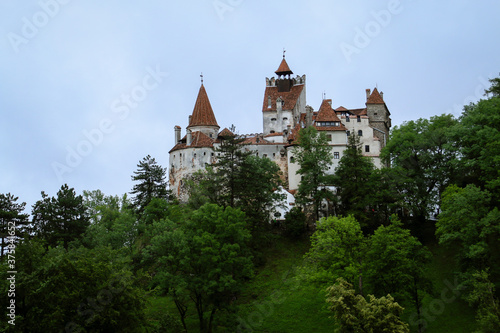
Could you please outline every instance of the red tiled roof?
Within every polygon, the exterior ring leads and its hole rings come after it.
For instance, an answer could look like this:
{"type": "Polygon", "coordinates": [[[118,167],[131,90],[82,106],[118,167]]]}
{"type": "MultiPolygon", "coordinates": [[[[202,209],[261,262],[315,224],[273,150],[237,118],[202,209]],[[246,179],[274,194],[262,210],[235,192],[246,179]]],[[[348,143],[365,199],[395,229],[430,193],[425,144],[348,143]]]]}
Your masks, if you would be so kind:
{"type": "Polygon", "coordinates": [[[365,108],[361,108],[363,109],[352,109],[348,110],[348,111],[357,116],[359,115],[360,116],[367,115],[367,109],[365,108]]]}
{"type": "Polygon", "coordinates": [[[284,57],[280,64],[279,68],[274,72],[279,75],[293,74],[293,73],[290,69],[284,57]]]}
{"type": "Polygon", "coordinates": [[[271,133],[264,136],[265,137],[272,137],[279,136],[283,136],[283,132],[279,132],[275,133],[271,133]]]}
{"type": "Polygon", "coordinates": [[[377,89],[378,88],[375,88],[368,99],[366,103],[367,104],[385,104],[382,97],[379,93],[377,89]]]}
{"type": "Polygon", "coordinates": [[[192,132],[191,137],[191,145],[188,146],[186,143],[187,139],[187,135],[182,138],[181,141],[172,148],[169,153],[173,151],[179,150],[187,148],[194,148],[213,147],[213,145],[214,139],[211,138],[205,134],[199,131],[195,131],[197,132],[192,132]]]}
{"type": "Polygon", "coordinates": [[[230,129],[224,128],[218,135],[218,137],[223,137],[234,136],[236,135],[229,130],[230,129]]]}
{"type": "Polygon", "coordinates": [[[348,111],[345,107],[341,106],[337,108],[336,107],[335,111],[348,111]]]}
{"type": "Polygon", "coordinates": [[[192,115],[188,128],[194,126],[218,126],[216,119],[214,114],[207,94],[203,84],[202,84],[199,91],[198,95],[192,115]]]}
{"type": "Polygon", "coordinates": [[[315,122],[322,121],[329,121],[329,122],[333,121],[340,122],[340,120],[331,106],[331,99],[324,99],[321,105],[315,120],[317,121],[315,122]]]}
{"type": "Polygon", "coordinates": [[[284,103],[283,110],[293,110],[299,98],[302,91],[303,91],[304,85],[295,85],[291,87],[290,92],[279,92],[277,87],[266,87],[264,97],[263,108],[263,112],[268,111],[277,111],[276,105],[276,101],[280,96],[284,103]],[[268,108],[268,101],[269,95],[271,98],[271,108],[268,108]]]}

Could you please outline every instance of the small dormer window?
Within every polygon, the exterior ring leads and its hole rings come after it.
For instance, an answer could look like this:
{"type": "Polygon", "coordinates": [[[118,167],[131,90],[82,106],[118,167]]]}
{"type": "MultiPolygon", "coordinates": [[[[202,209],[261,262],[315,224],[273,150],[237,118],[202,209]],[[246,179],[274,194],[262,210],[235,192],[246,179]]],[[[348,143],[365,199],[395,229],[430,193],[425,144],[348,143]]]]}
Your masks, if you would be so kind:
{"type": "Polygon", "coordinates": [[[272,101],[271,96],[268,96],[268,108],[271,108],[272,106],[272,101]]]}
{"type": "Polygon", "coordinates": [[[273,134],[276,132],[273,130],[271,130],[270,133],[273,134]]]}
{"type": "Polygon", "coordinates": [[[285,117],[284,116],[283,121],[287,121],[288,119],[289,118],[285,117]]]}
{"type": "Polygon", "coordinates": [[[271,118],[271,121],[277,121],[277,119],[275,118],[271,118]]]}
{"type": "Polygon", "coordinates": [[[346,122],[350,122],[350,118],[347,114],[346,118],[346,122]]]}

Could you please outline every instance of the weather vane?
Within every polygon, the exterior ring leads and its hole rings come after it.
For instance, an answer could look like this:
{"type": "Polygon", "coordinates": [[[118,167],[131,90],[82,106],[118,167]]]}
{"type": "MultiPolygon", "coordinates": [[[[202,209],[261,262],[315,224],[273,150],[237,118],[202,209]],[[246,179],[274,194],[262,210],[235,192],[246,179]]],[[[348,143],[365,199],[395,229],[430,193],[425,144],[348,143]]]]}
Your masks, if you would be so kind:
{"type": "Polygon", "coordinates": [[[201,84],[203,84],[203,74],[202,72],[200,76],[201,78],[201,84]]]}

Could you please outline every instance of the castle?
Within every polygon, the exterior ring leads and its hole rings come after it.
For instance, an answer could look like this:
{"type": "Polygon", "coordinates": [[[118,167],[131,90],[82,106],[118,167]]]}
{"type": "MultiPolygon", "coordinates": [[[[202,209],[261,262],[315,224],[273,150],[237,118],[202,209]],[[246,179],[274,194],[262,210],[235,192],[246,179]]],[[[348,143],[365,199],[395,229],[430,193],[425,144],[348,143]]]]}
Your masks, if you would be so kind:
{"type": "MultiPolygon", "coordinates": [[[[332,150],[333,162],[328,172],[333,173],[339,162],[346,147],[349,135],[354,134],[359,136],[364,154],[372,159],[376,167],[381,167],[380,152],[387,142],[391,125],[390,113],[384,101],[382,91],[366,89],[365,108],[349,109],[342,106],[333,108],[331,99],[323,99],[317,112],[306,104],[306,75],[292,77],[292,72],[284,57],[275,73],[277,77],[266,78],[266,85],[262,107],[263,133],[242,136],[246,138],[244,147],[259,156],[269,158],[278,164],[283,174],[287,192],[294,194],[298,187],[301,178],[296,173],[299,168],[294,159],[294,153],[297,146],[296,139],[300,129],[309,126],[314,126],[317,130],[325,133],[332,150]]],[[[186,134],[181,137],[181,126],[175,126],[175,144],[169,153],[169,187],[182,202],[188,199],[182,183],[186,177],[210,164],[214,163],[217,158],[215,151],[225,136],[234,134],[226,127],[221,131],[202,81],[193,111],[189,118],[186,134]]]]}

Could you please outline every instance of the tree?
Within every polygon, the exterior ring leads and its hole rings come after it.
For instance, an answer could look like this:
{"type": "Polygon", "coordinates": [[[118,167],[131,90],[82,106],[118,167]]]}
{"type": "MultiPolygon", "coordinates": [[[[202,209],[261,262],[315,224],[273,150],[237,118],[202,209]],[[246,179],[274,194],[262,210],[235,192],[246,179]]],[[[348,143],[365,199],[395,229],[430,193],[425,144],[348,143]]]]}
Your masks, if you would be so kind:
{"type": "Polygon", "coordinates": [[[321,219],[318,223],[317,229],[311,237],[311,247],[309,251],[305,256],[307,262],[309,266],[306,268],[308,276],[314,281],[326,284],[330,284],[334,282],[336,278],[341,277],[353,283],[358,281],[359,292],[363,293],[362,269],[365,250],[365,240],[359,222],[352,216],[341,218],[330,216],[331,217],[321,219]]]}
{"type": "Polygon", "coordinates": [[[243,160],[240,170],[239,175],[235,180],[236,187],[239,189],[236,203],[236,207],[241,209],[245,214],[250,222],[251,231],[254,233],[266,228],[269,224],[270,215],[275,205],[280,205],[284,198],[277,190],[282,184],[280,177],[280,169],[277,164],[266,157],[261,157],[250,155],[243,160]]]}
{"type": "Polygon", "coordinates": [[[86,247],[93,248],[104,246],[109,246],[114,249],[127,249],[130,253],[138,235],[138,228],[137,221],[126,194],[122,197],[114,196],[106,196],[99,190],[94,191],[83,191],[84,203],[88,211],[91,223],[87,229],[82,242],[86,247]]]}
{"type": "Polygon", "coordinates": [[[289,211],[285,214],[284,233],[289,237],[295,239],[299,238],[305,233],[306,227],[306,217],[304,213],[301,208],[295,206],[289,211]]]}
{"type": "Polygon", "coordinates": [[[135,184],[131,193],[136,196],[132,199],[132,203],[138,214],[141,215],[145,208],[153,198],[160,198],[169,199],[169,191],[167,190],[166,173],[166,169],[162,168],[149,154],[137,165],[137,171],[134,171],[134,175],[132,176],[132,180],[139,183],[135,184]]]}
{"type": "Polygon", "coordinates": [[[37,201],[33,207],[32,214],[33,218],[32,222],[34,235],[44,240],[47,246],[57,246],[60,241],[66,249],[70,242],[81,238],[89,225],[89,221],[85,207],[83,203],[83,197],[80,195],[77,196],[73,188],[69,188],[65,183],[57,193],[57,197],[49,197],[46,193],[42,191],[42,200],[37,201]]]}
{"type": "Polygon", "coordinates": [[[251,155],[251,151],[245,151],[243,143],[246,139],[235,135],[225,135],[223,138],[219,147],[215,151],[218,157],[216,162],[213,167],[216,173],[216,179],[220,188],[218,200],[217,204],[225,207],[229,206],[234,208],[237,199],[242,192],[242,189],[238,186],[242,183],[237,181],[240,176],[241,166],[247,157],[251,155]]]}
{"type": "Polygon", "coordinates": [[[245,216],[240,210],[229,207],[224,208],[213,204],[208,204],[195,211],[182,223],[178,224],[167,219],[154,223],[150,231],[154,235],[151,240],[151,245],[145,249],[145,260],[157,263],[157,273],[154,278],[154,282],[158,284],[173,297],[185,328],[184,317],[186,313],[189,299],[193,302],[199,319],[200,332],[212,332],[214,319],[217,312],[221,311],[230,306],[232,298],[238,293],[244,281],[253,275],[253,266],[248,245],[250,235],[245,222],[245,216]]]}
{"type": "Polygon", "coordinates": [[[283,200],[283,196],[276,191],[282,183],[280,177],[280,167],[268,158],[251,155],[250,151],[245,151],[244,139],[231,135],[226,135],[223,140],[220,147],[216,150],[219,154],[216,164],[206,167],[204,171],[199,171],[193,174],[186,182],[188,190],[190,206],[196,209],[207,203],[217,204],[226,207],[228,206],[241,209],[249,219],[251,230],[254,235],[267,226],[271,210],[276,203],[283,200]]]}
{"type": "Polygon", "coordinates": [[[9,193],[5,194],[0,194],[0,236],[1,240],[0,261],[2,261],[4,255],[4,251],[7,247],[8,243],[13,244],[18,241],[18,239],[22,238],[27,231],[28,225],[28,215],[22,213],[24,210],[26,203],[17,203],[18,198],[9,193]]]}
{"type": "Polygon", "coordinates": [[[335,284],[327,289],[327,297],[326,302],[329,303],[329,310],[333,312],[337,322],[341,326],[335,331],[339,333],[348,332],[388,332],[401,333],[410,332],[408,324],[404,323],[400,318],[404,309],[389,295],[379,298],[372,295],[368,295],[368,301],[361,295],[356,295],[355,291],[350,284],[340,277],[335,284]]]}
{"type": "Polygon", "coordinates": [[[468,295],[466,296],[466,300],[472,305],[477,306],[477,313],[476,317],[480,330],[475,333],[494,333],[500,331],[500,310],[499,301],[495,294],[495,285],[489,280],[489,276],[487,270],[474,272],[468,282],[470,286],[468,295]]]}
{"type": "Polygon", "coordinates": [[[489,89],[485,90],[485,94],[487,97],[490,92],[493,96],[494,97],[500,97],[500,77],[496,77],[498,78],[489,79],[489,80],[492,84],[492,85],[489,89]]]}
{"type": "Polygon", "coordinates": [[[491,194],[487,191],[483,191],[479,188],[473,185],[467,185],[464,189],[454,185],[447,188],[442,197],[442,211],[436,224],[436,235],[439,239],[439,243],[456,249],[456,257],[464,270],[473,269],[482,270],[488,267],[494,269],[495,275],[498,274],[499,250],[498,240],[500,237],[500,211],[496,207],[491,210],[491,194]]]}
{"type": "Polygon", "coordinates": [[[458,155],[454,140],[451,134],[457,121],[453,115],[432,116],[429,120],[421,118],[415,121],[409,121],[391,131],[390,138],[386,146],[382,151],[381,155],[384,161],[391,165],[399,181],[398,188],[404,199],[406,208],[410,211],[414,219],[418,221],[425,221],[439,203],[440,195],[448,185],[454,183],[457,173],[455,161],[458,155]]]}
{"type": "Polygon", "coordinates": [[[299,166],[297,173],[301,175],[301,179],[299,184],[297,196],[296,197],[299,204],[306,206],[312,203],[315,221],[319,219],[319,210],[321,201],[331,196],[328,192],[323,190],[325,186],[330,182],[327,173],[333,159],[331,148],[328,143],[325,133],[319,132],[312,126],[299,130],[298,144],[300,145],[294,150],[294,155],[296,162],[299,166]]]}
{"type": "MultiPolygon", "coordinates": [[[[380,226],[369,239],[365,261],[366,275],[375,295],[381,295],[390,294],[399,301],[411,300],[416,308],[418,317],[420,324],[422,301],[425,295],[432,291],[432,282],[427,278],[426,269],[426,264],[430,262],[431,258],[431,254],[416,238],[411,235],[409,230],[402,228],[402,223],[393,215],[389,226],[380,226]]],[[[424,327],[420,327],[421,331],[424,327]]]]}
{"type": "MultiPolygon", "coordinates": [[[[43,245],[36,240],[20,243],[16,253],[17,264],[16,287],[16,313],[15,332],[139,332],[147,326],[144,311],[145,303],[142,292],[133,285],[133,279],[127,263],[117,252],[109,248],[98,248],[90,250],[82,247],[68,250],[61,247],[45,250],[43,245]]],[[[1,293],[7,295],[6,270],[1,269],[1,280],[1,293]]],[[[5,302],[1,301],[4,309],[5,302]]]]}
{"type": "Polygon", "coordinates": [[[453,134],[458,146],[461,157],[459,164],[460,172],[463,180],[461,185],[473,184],[483,189],[488,189],[493,196],[494,201],[492,204],[498,206],[500,202],[500,97],[496,96],[486,100],[480,100],[478,103],[465,106],[459,122],[453,129],[453,134]]]}
{"type": "Polygon", "coordinates": [[[345,150],[333,177],[333,183],[336,188],[340,203],[339,211],[342,215],[346,216],[351,214],[361,223],[365,226],[368,220],[367,211],[368,206],[372,203],[372,196],[378,186],[373,183],[374,166],[370,158],[362,155],[361,145],[359,137],[355,135],[349,136],[347,149],[345,150]]]}

